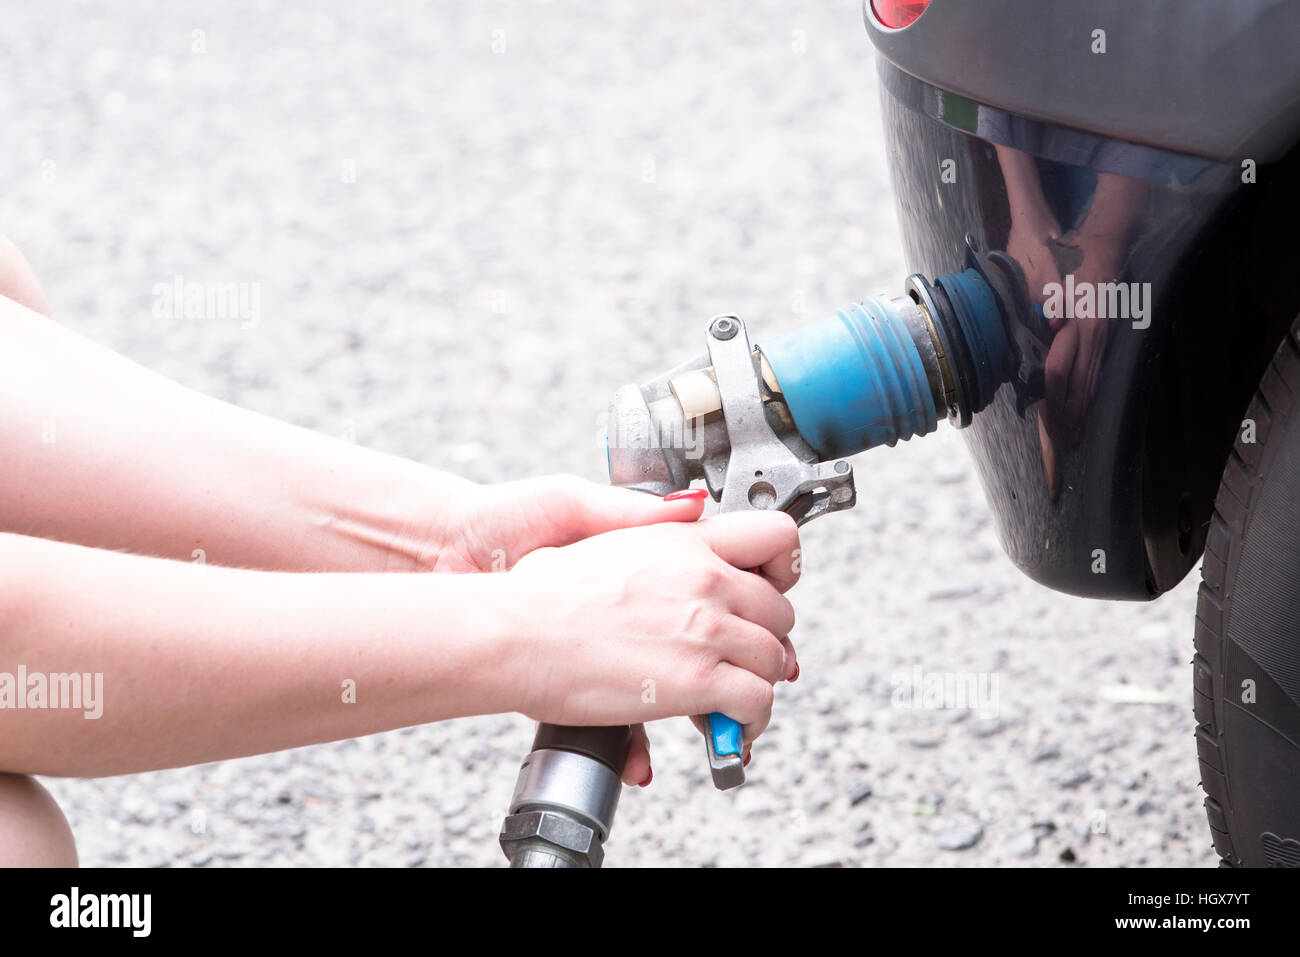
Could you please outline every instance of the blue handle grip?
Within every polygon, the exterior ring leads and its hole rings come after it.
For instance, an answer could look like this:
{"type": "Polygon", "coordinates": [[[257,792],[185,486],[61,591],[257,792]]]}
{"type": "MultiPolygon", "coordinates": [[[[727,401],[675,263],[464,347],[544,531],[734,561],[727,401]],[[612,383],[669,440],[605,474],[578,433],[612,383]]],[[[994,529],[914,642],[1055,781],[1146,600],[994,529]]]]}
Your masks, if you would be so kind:
{"type": "Polygon", "coordinates": [[[740,756],[743,742],[742,729],[740,723],[718,712],[714,712],[709,715],[709,724],[712,735],[711,746],[713,753],[719,757],[740,756]]]}
{"type": "Polygon", "coordinates": [[[712,779],[716,789],[725,790],[742,785],[745,779],[744,762],[742,756],[743,736],[741,724],[717,711],[703,716],[707,751],[712,779]]]}

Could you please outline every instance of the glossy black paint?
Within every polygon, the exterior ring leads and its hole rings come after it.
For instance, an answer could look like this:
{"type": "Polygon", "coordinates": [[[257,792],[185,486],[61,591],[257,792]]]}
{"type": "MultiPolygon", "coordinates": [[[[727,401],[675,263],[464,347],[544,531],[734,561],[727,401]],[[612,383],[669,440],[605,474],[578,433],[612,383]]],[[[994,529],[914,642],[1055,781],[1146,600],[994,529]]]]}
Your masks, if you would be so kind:
{"type": "Polygon", "coordinates": [[[1300,36],[1300,5],[1291,0],[939,0],[933,0],[915,22],[901,30],[889,30],[876,19],[869,0],[863,0],[865,30],[880,54],[912,76],[1010,112],[1147,145],[1233,163],[1247,156],[1272,163],[1285,154],[1300,135],[1300,58],[1295,55],[1296,38],[1300,36]]]}
{"type": "Polygon", "coordinates": [[[1007,382],[965,432],[1005,549],[1020,569],[1046,586],[1082,596],[1144,600],[1171,588],[1193,567],[1201,552],[1224,463],[1263,369],[1300,306],[1296,247],[1291,238],[1300,208],[1300,151],[1255,171],[1255,183],[1243,183],[1243,169],[1011,115],[927,85],[879,58],[885,133],[909,270],[932,277],[961,267],[968,233],[982,251],[1007,250],[1025,272],[1031,298],[1044,303],[1046,281],[1150,284],[1147,318],[1059,318],[1053,322],[1041,400],[1027,405],[1007,382]]]}

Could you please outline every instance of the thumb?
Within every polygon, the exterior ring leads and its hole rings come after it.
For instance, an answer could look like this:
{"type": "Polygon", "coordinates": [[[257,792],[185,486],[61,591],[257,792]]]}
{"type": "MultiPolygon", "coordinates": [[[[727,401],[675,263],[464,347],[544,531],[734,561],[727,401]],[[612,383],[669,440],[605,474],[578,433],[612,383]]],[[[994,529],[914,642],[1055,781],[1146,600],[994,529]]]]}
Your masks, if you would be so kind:
{"type": "Polygon", "coordinates": [[[559,547],[614,530],[663,522],[695,522],[702,514],[707,493],[703,488],[682,490],[661,498],[655,495],[606,485],[571,476],[553,476],[528,481],[529,515],[526,532],[520,536],[520,555],[541,547],[559,547]]]}
{"type": "Polygon", "coordinates": [[[585,488],[573,489],[571,493],[576,500],[570,503],[568,530],[575,540],[601,534],[619,529],[668,522],[694,522],[701,517],[708,494],[705,489],[688,489],[676,491],[662,498],[653,494],[593,483],[587,483],[585,488]]]}

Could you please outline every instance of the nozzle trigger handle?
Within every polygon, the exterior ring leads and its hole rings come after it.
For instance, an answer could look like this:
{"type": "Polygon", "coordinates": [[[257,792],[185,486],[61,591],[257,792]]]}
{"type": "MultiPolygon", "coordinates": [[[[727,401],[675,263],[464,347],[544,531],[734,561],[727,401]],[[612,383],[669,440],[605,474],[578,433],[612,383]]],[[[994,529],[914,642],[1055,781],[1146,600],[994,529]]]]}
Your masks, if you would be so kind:
{"type": "Polygon", "coordinates": [[[741,724],[717,711],[703,717],[705,732],[706,746],[713,783],[718,790],[730,789],[745,783],[745,774],[742,755],[743,737],[741,724]]]}

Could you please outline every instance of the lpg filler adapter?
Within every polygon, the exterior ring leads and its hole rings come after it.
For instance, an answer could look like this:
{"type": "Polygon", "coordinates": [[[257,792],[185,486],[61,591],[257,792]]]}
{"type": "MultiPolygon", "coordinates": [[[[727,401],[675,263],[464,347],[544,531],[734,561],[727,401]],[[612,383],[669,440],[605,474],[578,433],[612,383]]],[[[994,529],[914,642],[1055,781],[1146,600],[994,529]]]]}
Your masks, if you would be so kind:
{"type": "MultiPolygon", "coordinates": [[[[965,428],[1006,380],[1014,384],[1018,406],[1042,394],[1042,363],[1051,334],[1029,306],[1022,271],[1005,253],[979,254],[968,238],[965,268],[930,281],[918,274],[909,277],[902,297],[877,296],[752,348],[744,325],[737,316],[717,316],[707,326],[707,352],[640,386],[627,384],[616,393],[610,408],[607,442],[611,484],[662,496],[702,479],[722,512],[746,509],[781,509],[800,523],[856,504],[853,470],[847,455],[933,432],[944,415],[954,427],[965,428]]],[[[621,789],[621,774],[630,739],[629,727],[567,727],[542,724],[522,765],[499,841],[512,867],[601,867],[621,789]]],[[[723,714],[704,716],[706,749],[714,786],[727,790],[744,783],[741,725],[723,714]]]]}

